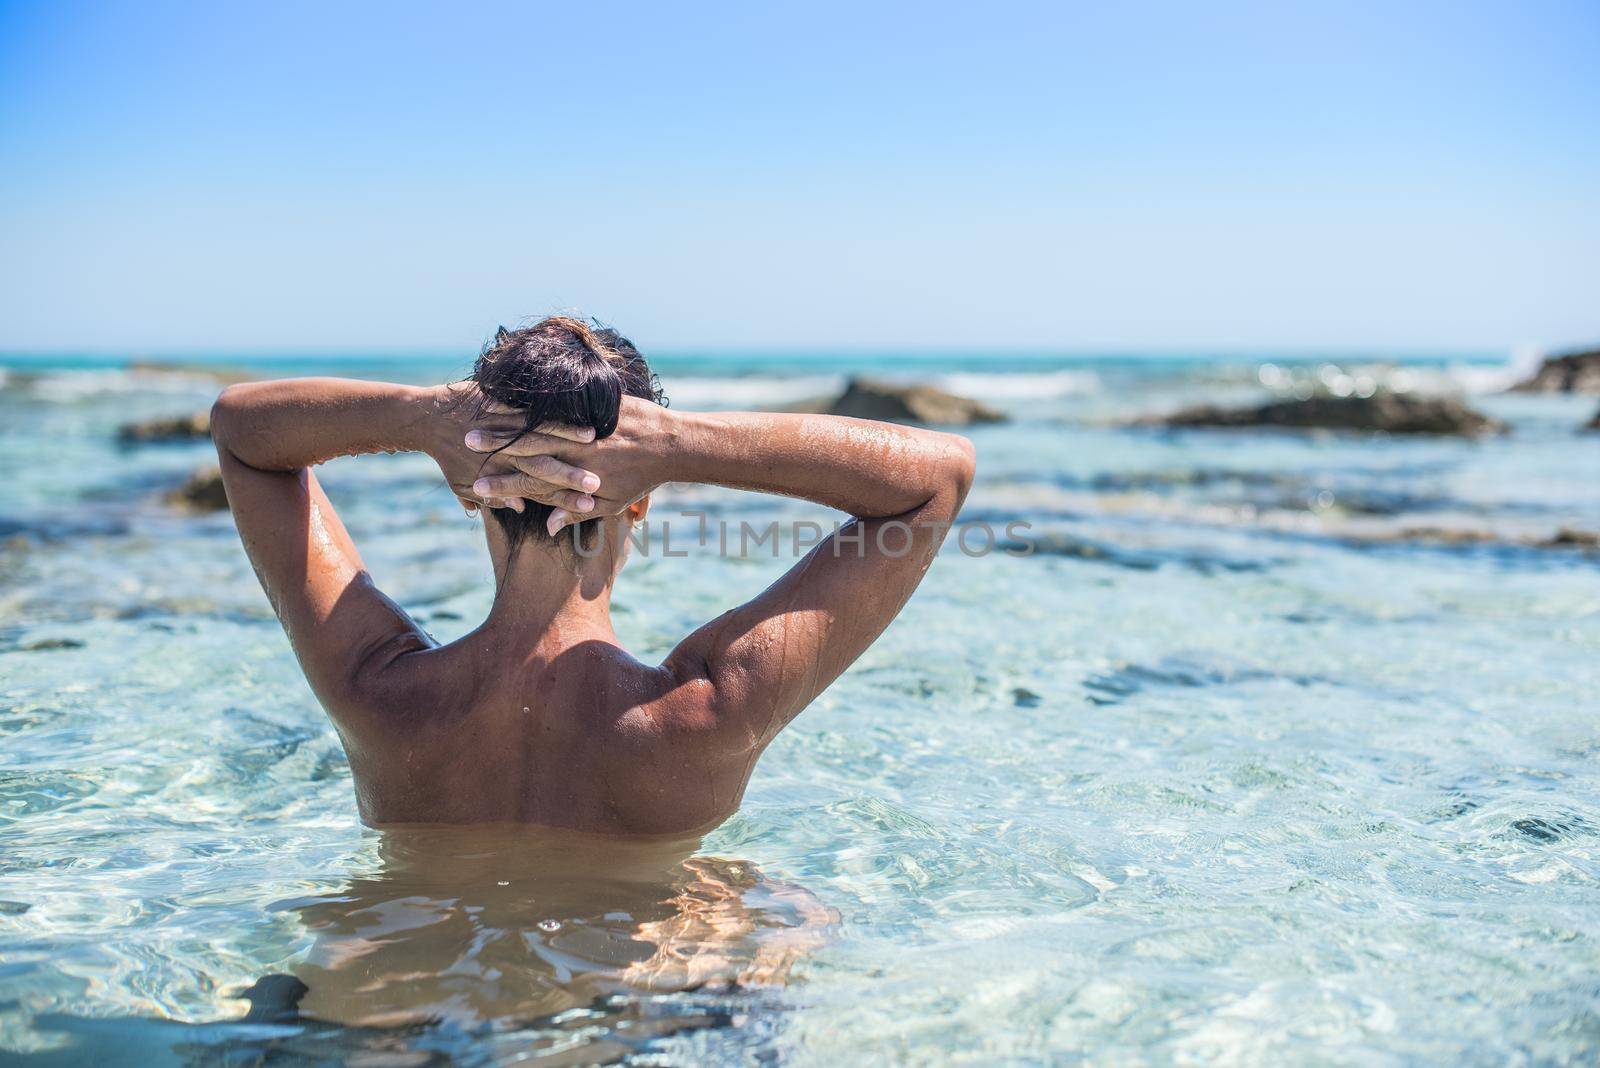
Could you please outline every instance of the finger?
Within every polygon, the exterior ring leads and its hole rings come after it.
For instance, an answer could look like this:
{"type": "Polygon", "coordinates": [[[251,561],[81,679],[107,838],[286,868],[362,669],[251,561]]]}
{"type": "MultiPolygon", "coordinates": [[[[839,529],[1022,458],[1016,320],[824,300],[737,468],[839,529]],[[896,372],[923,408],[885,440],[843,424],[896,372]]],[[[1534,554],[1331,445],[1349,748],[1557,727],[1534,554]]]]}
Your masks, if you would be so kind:
{"type": "Polygon", "coordinates": [[[586,500],[592,502],[593,498],[581,492],[543,482],[534,481],[526,486],[521,495],[521,499],[551,506],[563,507],[571,510],[577,507],[580,502],[586,500]]]}
{"type": "Polygon", "coordinates": [[[506,507],[514,507],[518,504],[529,502],[581,511],[592,511],[596,503],[593,497],[581,492],[534,480],[522,486],[517,497],[494,499],[504,502],[506,507]]]}
{"type": "Polygon", "coordinates": [[[472,451],[493,453],[512,456],[548,455],[556,448],[569,443],[564,439],[559,439],[546,435],[522,431],[520,427],[499,429],[474,429],[465,435],[464,442],[472,451]]]}
{"type": "Polygon", "coordinates": [[[548,422],[536,426],[533,432],[547,436],[561,438],[569,441],[581,443],[588,443],[595,440],[595,430],[591,427],[574,426],[555,422],[548,422]]]}
{"type": "Polygon", "coordinates": [[[511,496],[521,496],[525,489],[530,488],[532,482],[521,475],[513,473],[484,476],[475,480],[472,486],[472,492],[483,499],[511,496]]]}
{"type": "Polygon", "coordinates": [[[601,479],[593,473],[550,456],[514,458],[512,465],[516,471],[553,485],[591,493],[600,489],[601,479]]]}
{"type": "Polygon", "coordinates": [[[567,511],[580,514],[587,513],[593,510],[596,502],[593,497],[574,490],[558,490],[547,503],[552,503],[567,511]]]}
{"type": "Polygon", "coordinates": [[[475,429],[468,432],[464,439],[466,446],[473,451],[494,453],[511,456],[527,456],[548,455],[560,447],[574,443],[585,444],[593,441],[594,433],[592,428],[569,427],[558,424],[543,424],[539,430],[524,432],[519,429],[475,429]]]}
{"type": "Polygon", "coordinates": [[[486,414],[506,415],[518,414],[520,410],[513,406],[504,403],[485,395],[479,410],[486,414]]]}
{"type": "Polygon", "coordinates": [[[506,453],[510,455],[547,455],[554,443],[544,439],[542,435],[525,435],[519,428],[496,429],[479,429],[468,431],[463,441],[470,450],[480,452],[506,453]]]}
{"type": "Polygon", "coordinates": [[[515,498],[530,499],[546,503],[555,502],[563,492],[571,488],[544,478],[519,472],[504,474],[492,474],[479,477],[473,484],[472,493],[481,498],[515,498]]]}
{"type": "Polygon", "coordinates": [[[555,509],[550,515],[547,521],[547,532],[554,538],[570,518],[569,513],[562,509],[555,509]]]}

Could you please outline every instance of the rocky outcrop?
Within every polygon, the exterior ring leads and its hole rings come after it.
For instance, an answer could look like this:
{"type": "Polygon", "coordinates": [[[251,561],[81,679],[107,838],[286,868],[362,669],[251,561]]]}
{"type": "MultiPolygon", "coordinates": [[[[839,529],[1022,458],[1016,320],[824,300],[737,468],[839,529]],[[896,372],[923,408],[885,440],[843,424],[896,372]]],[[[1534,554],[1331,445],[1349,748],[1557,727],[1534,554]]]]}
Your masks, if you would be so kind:
{"type": "Polygon", "coordinates": [[[128,365],[128,370],[136,375],[153,376],[177,376],[206,379],[224,385],[248,381],[253,376],[241,370],[215,367],[202,364],[140,358],[132,360],[128,365]]]}
{"type": "Polygon", "coordinates": [[[1507,427],[1455,399],[1384,392],[1367,397],[1320,396],[1303,399],[1276,401],[1255,407],[1227,408],[1207,404],[1186,408],[1172,414],[1139,420],[1139,424],[1171,427],[1320,429],[1350,431],[1382,431],[1395,434],[1479,435],[1503,432],[1507,427]]]}
{"type": "Polygon", "coordinates": [[[192,414],[131,422],[119,427],[117,439],[124,444],[144,444],[199,441],[209,438],[209,412],[200,412],[192,414]]]}
{"type": "Polygon", "coordinates": [[[1600,533],[1572,528],[1560,528],[1554,536],[1534,543],[1537,547],[1552,548],[1574,548],[1586,550],[1600,549],[1600,533]]]}
{"type": "Polygon", "coordinates": [[[844,392],[834,399],[821,398],[795,405],[790,410],[820,413],[900,423],[955,426],[1003,422],[1008,418],[1001,412],[976,400],[947,392],[928,385],[903,386],[878,380],[857,377],[850,380],[844,392]]]}
{"type": "Polygon", "coordinates": [[[1526,380],[1512,387],[1515,392],[1563,392],[1600,393],[1600,348],[1546,358],[1534,374],[1526,380]]]}
{"type": "Polygon", "coordinates": [[[195,471],[183,485],[167,494],[166,499],[169,504],[194,512],[210,512],[226,510],[229,504],[218,467],[210,466],[195,471]]]}
{"type": "Polygon", "coordinates": [[[1527,535],[1508,535],[1490,529],[1453,527],[1405,527],[1398,530],[1366,535],[1346,535],[1346,540],[1360,544],[1409,543],[1456,547],[1478,546],[1493,547],[1516,547],[1553,550],[1574,550],[1589,554],[1600,551],[1600,533],[1571,527],[1559,527],[1554,534],[1541,536],[1527,535]]]}

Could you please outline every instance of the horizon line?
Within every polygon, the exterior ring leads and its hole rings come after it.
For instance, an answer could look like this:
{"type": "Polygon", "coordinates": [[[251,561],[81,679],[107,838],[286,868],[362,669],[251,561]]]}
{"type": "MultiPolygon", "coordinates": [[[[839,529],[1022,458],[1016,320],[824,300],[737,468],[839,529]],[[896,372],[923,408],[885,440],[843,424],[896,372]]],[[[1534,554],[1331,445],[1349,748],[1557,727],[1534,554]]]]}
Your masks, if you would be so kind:
{"type": "MultiPolygon", "coordinates": [[[[1529,343],[1514,345],[1394,345],[1325,344],[1150,346],[1033,346],[797,345],[673,345],[652,348],[649,358],[828,357],[864,356],[919,359],[958,358],[990,355],[1028,359],[1067,358],[1114,358],[1229,357],[1311,359],[1319,356],[1509,358],[1530,350],[1544,356],[1584,350],[1584,345],[1543,346],[1529,343]]],[[[291,346],[185,346],[0,347],[0,360],[67,358],[106,360],[275,359],[320,358],[345,359],[475,359],[480,349],[406,345],[390,346],[295,345],[291,346]]]]}

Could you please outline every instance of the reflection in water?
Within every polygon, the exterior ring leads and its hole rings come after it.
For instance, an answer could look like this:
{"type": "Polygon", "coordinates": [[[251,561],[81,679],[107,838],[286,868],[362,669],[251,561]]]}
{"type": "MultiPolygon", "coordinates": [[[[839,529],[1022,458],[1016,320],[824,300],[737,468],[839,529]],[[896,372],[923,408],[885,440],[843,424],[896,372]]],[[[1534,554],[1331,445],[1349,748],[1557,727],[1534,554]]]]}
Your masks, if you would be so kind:
{"type": "Polygon", "coordinates": [[[461,1027],[502,1026],[597,1003],[613,995],[776,985],[784,983],[799,960],[828,940],[838,915],[798,886],[769,881],[749,863],[695,854],[699,839],[620,841],[517,827],[392,829],[382,832],[378,865],[335,895],[286,901],[317,940],[307,958],[294,970],[307,989],[298,1006],[304,1016],[351,1025],[381,1028],[435,1021],[461,1027]]]}
{"type": "Polygon", "coordinates": [[[295,913],[316,941],[292,975],[265,975],[243,994],[251,1007],[244,1020],[198,1024],[143,1018],[38,1017],[35,1026],[62,1041],[26,1059],[31,1063],[249,1063],[269,1059],[406,1064],[590,1064],[621,1060],[670,1035],[723,1033],[738,1047],[769,1042],[780,1006],[770,993],[787,982],[796,964],[831,938],[839,916],[801,887],[768,880],[748,862],[695,854],[699,839],[618,841],[504,825],[495,828],[391,829],[380,832],[377,860],[338,892],[279,901],[272,908],[295,913]]]}

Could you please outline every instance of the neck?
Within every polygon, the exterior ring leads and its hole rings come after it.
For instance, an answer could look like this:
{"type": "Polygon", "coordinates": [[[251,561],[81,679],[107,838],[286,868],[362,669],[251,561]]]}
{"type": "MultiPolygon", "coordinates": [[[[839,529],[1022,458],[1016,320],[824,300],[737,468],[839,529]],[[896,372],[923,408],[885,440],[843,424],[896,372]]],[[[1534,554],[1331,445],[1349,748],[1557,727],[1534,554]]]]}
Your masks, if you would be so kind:
{"type": "Polygon", "coordinates": [[[486,625],[506,628],[531,640],[574,632],[591,636],[597,631],[614,636],[610,618],[610,599],[615,570],[614,556],[608,549],[588,558],[578,553],[569,543],[525,542],[512,554],[498,528],[489,523],[489,542],[498,591],[486,625]]]}

